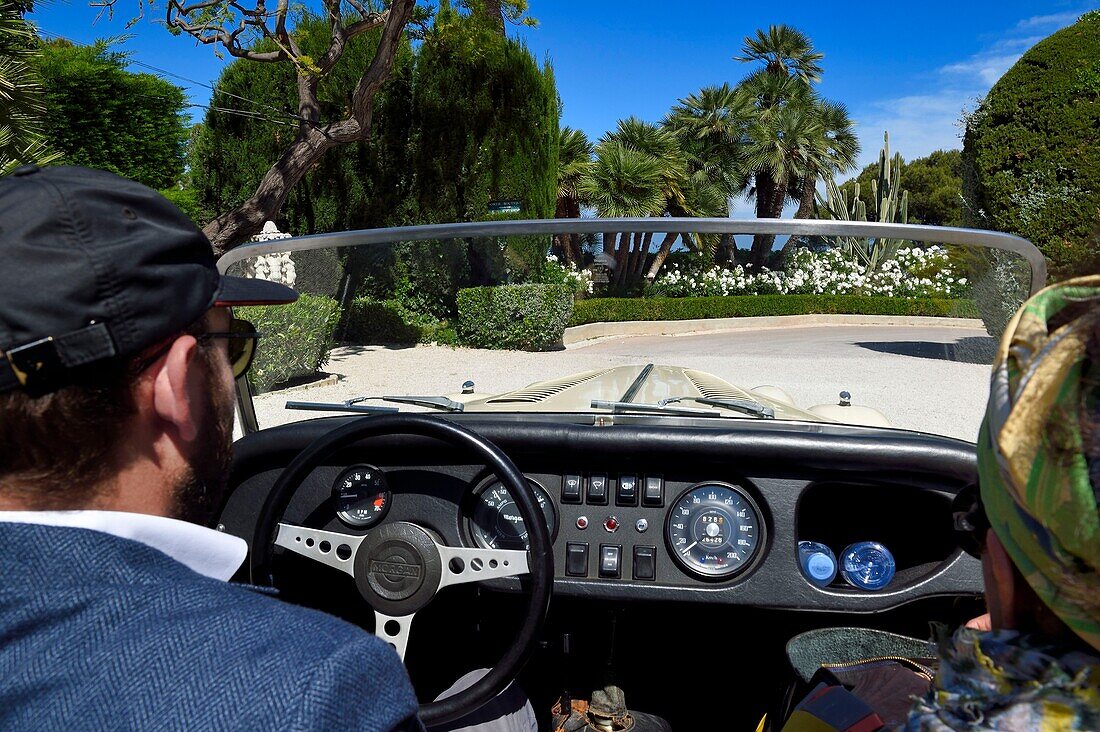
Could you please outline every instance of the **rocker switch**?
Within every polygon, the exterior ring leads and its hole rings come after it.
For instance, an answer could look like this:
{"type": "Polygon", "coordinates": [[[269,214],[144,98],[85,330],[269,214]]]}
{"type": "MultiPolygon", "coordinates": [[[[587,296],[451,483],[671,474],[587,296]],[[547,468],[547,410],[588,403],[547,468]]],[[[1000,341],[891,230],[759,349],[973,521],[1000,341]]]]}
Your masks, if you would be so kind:
{"type": "Polygon", "coordinates": [[[635,546],[633,550],[633,578],[637,580],[655,580],[655,564],[656,548],[652,546],[635,546]]]}
{"type": "Polygon", "coordinates": [[[565,475],[563,479],[561,497],[563,503],[576,504],[580,504],[582,500],[582,479],[580,475],[565,475]]]}
{"type": "Polygon", "coordinates": [[[603,578],[621,578],[621,546],[600,544],[600,559],[599,576],[603,578]]]}
{"type": "Polygon", "coordinates": [[[644,506],[659,507],[663,505],[663,478],[659,476],[646,476],[643,490],[642,503],[644,506]]]}
{"type": "Polygon", "coordinates": [[[604,505],[608,503],[607,484],[607,478],[606,474],[592,474],[588,476],[587,499],[588,504],[604,505]]]}
{"type": "Polygon", "coordinates": [[[616,493],[616,504],[622,506],[632,506],[637,505],[637,477],[633,475],[620,475],[616,493]]]}
{"type": "Polygon", "coordinates": [[[582,543],[568,542],[566,550],[566,576],[585,577],[588,575],[588,559],[589,549],[588,544],[582,543]]]}

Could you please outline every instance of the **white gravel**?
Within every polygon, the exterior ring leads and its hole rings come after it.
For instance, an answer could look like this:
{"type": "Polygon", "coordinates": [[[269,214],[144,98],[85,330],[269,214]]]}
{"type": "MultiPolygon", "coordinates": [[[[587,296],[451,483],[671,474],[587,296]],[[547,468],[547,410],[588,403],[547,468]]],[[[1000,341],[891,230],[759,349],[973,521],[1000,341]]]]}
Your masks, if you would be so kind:
{"type": "Polygon", "coordinates": [[[339,377],[337,383],[264,394],[255,400],[260,427],[309,418],[318,414],[282,409],[286,400],[339,401],[361,395],[402,394],[438,394],[458,392],[463,381],[473,380],[479,393],[490,394],[513,390],[538,381],[603,366],[654,363],[684,366],[709,372],[743,388],[773,383],[787,390],[799,406],[836,402],[840,390],[851,391],[853,402],[878,408],[898,427],[975,440],[988,392],[991,341],[982,330],[952,327],[852,326],[829,325],[673,336],[642,336],[585,342],[557,352],[536,353],[482,350],[424,345],[413,347],[353,346],[336,349],[324,370],[339,377]]]}

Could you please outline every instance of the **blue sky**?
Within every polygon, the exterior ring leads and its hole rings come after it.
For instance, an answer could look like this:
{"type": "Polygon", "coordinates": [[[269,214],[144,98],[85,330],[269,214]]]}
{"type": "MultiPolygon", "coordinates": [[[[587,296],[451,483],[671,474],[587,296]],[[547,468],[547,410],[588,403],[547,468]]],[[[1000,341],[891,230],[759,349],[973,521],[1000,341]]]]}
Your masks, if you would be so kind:
{"type": "MultiPolygon", "coordinates": [[[[772,23],[790,23],[807,33],[825,57],[821,93],[845,104],[856,121],[863,145],[862,164],[877,157],[884,129],[890,132],[892,147],[909,160],[940,148],[960,147],[958,119],[1026,49],[1100,2],[999,0],[927,0],[921,3],[847,2],[697,2],[680,4],[640,1],[530,0],[532,14],[540,21],[537,29],[513,28],[538,57],[552,59],[563,104],[563,123],[584,130],[594,140],[630,114],[656,122],[678,99],[706,85],[739,80],[750,67],[733,60],[745,36],[772,23]]],[[[134,36],[122,46],[135,60],[196,80],[196,84],[168,77],[186,88],[193,103],[205,105],[211,92],[201,84],[212,84],[226,62],[187,38],[170,36],[160,24],[162,2],[128,29],[141,0],[119,0],[114,19],[100,17],[81,0],[53,0],[31,16],[43,31],[81,42],[125,34],[134,36]]]]}

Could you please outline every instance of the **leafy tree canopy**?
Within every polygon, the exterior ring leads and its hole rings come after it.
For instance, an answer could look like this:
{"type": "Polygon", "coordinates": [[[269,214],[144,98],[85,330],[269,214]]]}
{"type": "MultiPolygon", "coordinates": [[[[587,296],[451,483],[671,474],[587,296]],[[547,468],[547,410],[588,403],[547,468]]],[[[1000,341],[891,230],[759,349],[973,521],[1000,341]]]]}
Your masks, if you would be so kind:
{"type": "MultiPolygon", "coordinates": [[[[901,179],[908,194],[908,222],[913,223],[944,226],[964,226],[964,222],[960,175],[961,153],[957,150],[938,150],[925,157],[902,164],[901,179]]],[[[878,220],[877,202],[872,192],[871,181],[877,178],[879,170],[877,162],[865,167],[857,177],[842,184],[839,188],[851,198],[854,191],[854,184],[858,182],[860,187],[860,198],[867,207],[868,220],[878,220]]]]}
{"type": "Polygon", "coordinates": [[[1100,266],[1100,247],[1094,234],[1100,217],[1100,13],[1093,12],[1035,45],[997,82],[975,112],[967,118],[962,170],[964,193],[980,225],[1016,233],[1032,241],[1044,252],[1055,277],[1100,266]]]}
{"type": "Polygon", "coordinates": [[[62,40],[43,44],[35,64],[45,90],[45,135],[68,163],[107,170],[155,188],[166,188],[175,184],[183,173],[188,129],[184,112],[186,101],[183,90],[151,74],[129,72],[125,68],[128,54],[111,50],[106,42],[101,41],[91,46],[78,46],[62,40]]]}

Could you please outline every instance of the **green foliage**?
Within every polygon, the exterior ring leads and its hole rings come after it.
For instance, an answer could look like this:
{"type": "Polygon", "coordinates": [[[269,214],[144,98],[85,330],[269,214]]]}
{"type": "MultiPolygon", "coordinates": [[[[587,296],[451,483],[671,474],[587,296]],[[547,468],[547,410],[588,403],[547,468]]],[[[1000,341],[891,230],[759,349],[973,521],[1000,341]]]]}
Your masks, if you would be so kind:
{"type": "Polygon", "coordinates": [[[558,124],[558,101],[553,72],[548,62],[541,70],[526,46],[488,31],[475,19],[441,11],[418,53],[413,101],[415,143],[411,162],[421,223],[553,217],[557,200],[558,124]],[[488,213],[490,200],[519,200],[523,210],[518,213],[488,213]]]}
{"type": "Polygon", "coordinates": [[[26,10],[26,6],[5,2],[0,7],[0,177],[25,164],[45,165],[58,159],[59,154],[48,146],[44,134],[43,118],[45,109],[42,88],[34,68],[39,47],[32,27],[23,20],[22,13],[26,10]]]}
{"type": "Polygon", "coordinates": [[[200,204],[197,193],[193,188],[185,188],[173,187],[159,191],[162,195],[175,205],[193,221],[196,225],[200,227],[212,218],[211,213],[200,204]]]}
{"type": "Polygon", "coordinates": [[[334,343],[334,335],[339,316],[339,305],[334,299],[302,294],[297,301],[288,305],[241,307],[234,310],[237,315],[253,323],[261,334],[255,359],[249,372],[250,383],[257,392],[264,392],[290,380],[310,376],[326,363],[334,343]]]}
{"type": "MultiPolygon", "coordinates": [[[[901,178],[909,195],[908,204],[908,223],[944,226],[965,226],[962,199],[961,150],[938,150],[925,157],[916,159],[901,165],[901,178]]],[[[877,220],[878,213],[877,200],[872,193],[872,183],[879,175],[879,163],[872,163],[864,168],[858,176],[840,185],[840,190],[850,198],[857,197],[866,205],[869,220],[877,220]]]]}
{"type": "Polygon", "coordinates": [[[107,170],[154,188],[163,189],[174,185],[184,173],[185,150],[188,134],[185,115],[186,99],[182,89],[151,74],[126,71],[127,53],[112,51],[103,40],[91,46],[77,46],[62,40],[43,44],[36,64],[45,92],[45,131],[51,145],[63,154],[66,163],[107,170]]]}
{"type": "MultiPolygon", "coordinates": [[[[407,176],[414,58],[408,42],[400,43],[390,78],[375,100],[371,137],[367,141],[331,148],[292,190],[277,222],[281,229],[297,235],[416,223],[415,209],[409,209],[411,179],[407,176]]],[[[206,117],[195,136],[190,155],[191,173],[201,206],[216,214],[235,208],[254,193],[260,181],[297,133],[296,71],[293,65],[235,60],[222,71],[206,117]],[[222,112],[216,109],[234,109],[251,116],[222,112]]],[[[335,68],[318,83],[321,119],[343,118],[351,94],[360,75],[373,59],[380,33],[375,30],[351,39],[335,68]]],[[[305,54],[319,55],[328,46],[330,30],[325,20],[305,15],[294,28],[294,37],[305,54]]],[[[270,50],[272,42],[259,43],[258,50],[270,50]]]]}
{"type": "Polygon", "coordinates": [[[393,300],[380,301],[365,297],[355,299],[350,306],[346,318],[344,339],[350,343],[367,344],[405,345],[426,342],[434,342],[449,345],[456,343],[455,332],[447,321],[434,319],[430,316],[408,310],[401,302],[393,300]]]}
{"type": "Polygon", "coordinates": [[[563,332],[573,312],[573,295],[568,287],[556,285],[508,285],[497,287],[479,287],[460,290],[458,294],[458,339],[462,345],[481,348],[538,351],[550,349],[561,343],[563,332]]]}
{"type": "Polygon", "coordinates": [[[598,322],[649,321],[814,314],[854,314],[902,316],[977,317],[977,312],[972,301],[925,298],[901,298],[874,296],[835,295],[750,295],[744,296],[691,297],[685,298],[597,298],[577,302],[569,326],[598,322]]]}
{"type": "Polygon", "coordinates": [[[1100,59],[1100,14],[1091,13],[1035,45],[997,82],[966,123],[963,156],[964,195],[980,225],[1018,234],[1034,242],[1046,256],[1054,277],[1066,277],[1094,263],[1098,254],[1093,233],[1100,201],[1100,94],[1090,93],[1091,75],[1100,59]]]}

